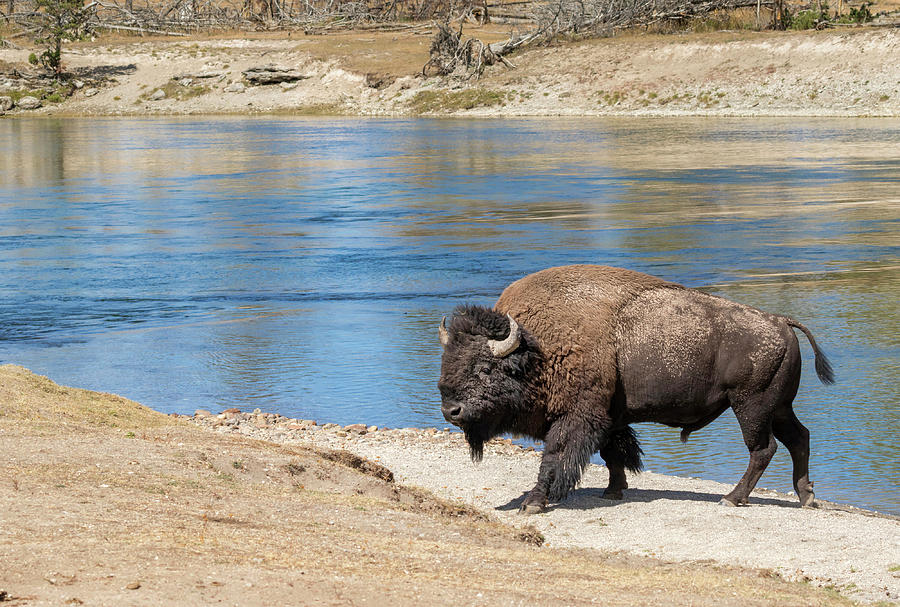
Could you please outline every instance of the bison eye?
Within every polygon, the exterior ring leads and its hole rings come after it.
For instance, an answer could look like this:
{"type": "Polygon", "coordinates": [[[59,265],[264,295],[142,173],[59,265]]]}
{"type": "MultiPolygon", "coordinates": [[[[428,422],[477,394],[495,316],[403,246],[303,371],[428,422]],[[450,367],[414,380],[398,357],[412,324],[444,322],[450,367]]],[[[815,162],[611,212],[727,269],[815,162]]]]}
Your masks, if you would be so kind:
{"type": "Polygon", "coordinates": [[[490,375],[492,370],[491,369],[490,367],[483,367],[480,371],[481,374],[486,375],[490,375]]]}

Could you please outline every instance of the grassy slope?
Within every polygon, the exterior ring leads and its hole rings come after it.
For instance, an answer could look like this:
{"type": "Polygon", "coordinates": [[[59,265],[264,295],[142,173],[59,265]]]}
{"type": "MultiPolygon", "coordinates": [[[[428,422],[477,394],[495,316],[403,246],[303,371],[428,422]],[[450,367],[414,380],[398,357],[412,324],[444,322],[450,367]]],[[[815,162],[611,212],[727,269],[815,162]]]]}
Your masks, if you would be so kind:
{"type": "Polygon", "coordinates": [[[610,605],[845,605],[850,603],[831,593],[762,573],[702,565],[676,565],[645,559],[537,547],[533,536],[491,521],[490,516],[445,503],[419,490],[396,486],[376,464],[360,473],[361,462],[299,447],[293,448],[209,433],[117,396],[58,386],[17,366],[0,366],[0,560],[0,590],[12,604],[136,604],[163,603],[419,604],[426,596],[432,604],[585,604],[598,600],[610,605]]]}

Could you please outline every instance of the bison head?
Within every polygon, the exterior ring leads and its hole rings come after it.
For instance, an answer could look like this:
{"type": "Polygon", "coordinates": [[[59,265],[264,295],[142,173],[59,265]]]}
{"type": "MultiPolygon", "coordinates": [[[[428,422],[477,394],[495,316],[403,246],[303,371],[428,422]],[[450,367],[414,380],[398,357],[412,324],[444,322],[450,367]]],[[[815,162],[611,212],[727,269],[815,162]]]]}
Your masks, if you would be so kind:
{"type": "Polygon", "coordinates": [[[529,336],[511,317],[481,306],[467,306],[456,308],[448,329],[442,320],[439,333],[444,349],[439,384],[442,400],[442,411],[445,419],[463,429],[473,460],[482,459],[484,442],[505,432],[531,433],[524,427],[530,421],[525,414],[530,400],[529,376],[537,359],[536,349],[529,336]]]}

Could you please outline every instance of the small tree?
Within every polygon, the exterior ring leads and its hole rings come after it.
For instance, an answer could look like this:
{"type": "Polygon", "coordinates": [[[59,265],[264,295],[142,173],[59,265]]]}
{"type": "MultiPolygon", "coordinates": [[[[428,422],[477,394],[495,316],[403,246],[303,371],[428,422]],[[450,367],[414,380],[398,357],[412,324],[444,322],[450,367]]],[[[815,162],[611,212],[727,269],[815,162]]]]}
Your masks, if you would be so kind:
{"type": "Polygon", "coordinates": [[[89,32],[89,21],[93,4],[85,6],[83,0],[35,0],[36,9],[31,18],[32,26],[36,28],[36,34],[35,41],[46,48],[37,58],[44,68],[54,73],[58,78],[62,72],[61,54],[63,41],[71,41],[84,38],[89,32]]]}

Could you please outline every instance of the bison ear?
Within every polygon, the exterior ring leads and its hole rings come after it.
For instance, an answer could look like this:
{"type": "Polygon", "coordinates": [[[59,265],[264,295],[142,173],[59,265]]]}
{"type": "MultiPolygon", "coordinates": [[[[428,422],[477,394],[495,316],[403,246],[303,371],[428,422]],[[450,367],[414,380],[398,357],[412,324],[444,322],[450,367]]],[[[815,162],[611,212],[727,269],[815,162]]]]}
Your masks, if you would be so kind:
{"type": "Polygon", "coordinates": [[[445,347],[449,344],[450,340],[450,335],[446,328],[445,324],[446,316],[444,316],[440,324],[439,329],[439,335],[440,341],[443,347],[445,347]]]}
{"type": "Polygon", "coordinates": [[[503,340],[488,340],[488,346],[494,356],[500,358],[505,357],[514,351],[519,345],[521,336],[519,327],[514,319],[508,313],[507,315],[509,322],[509,334],[507,338],[503,340]]]}

